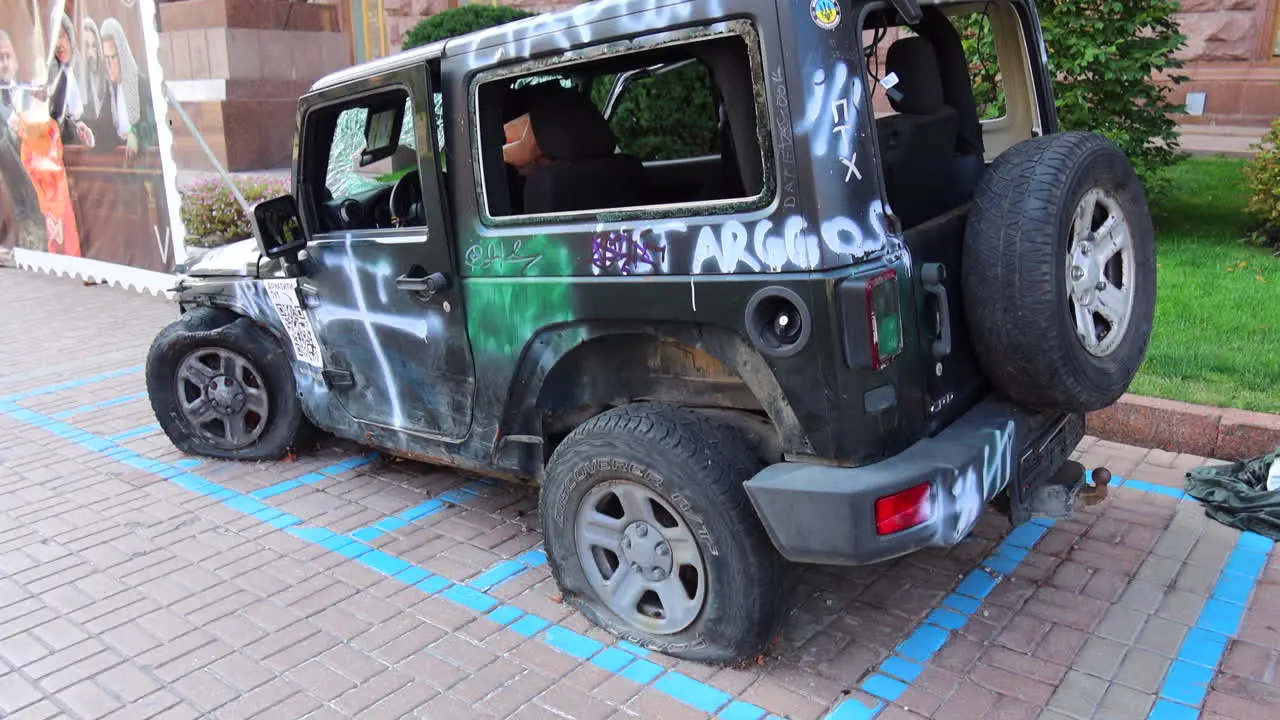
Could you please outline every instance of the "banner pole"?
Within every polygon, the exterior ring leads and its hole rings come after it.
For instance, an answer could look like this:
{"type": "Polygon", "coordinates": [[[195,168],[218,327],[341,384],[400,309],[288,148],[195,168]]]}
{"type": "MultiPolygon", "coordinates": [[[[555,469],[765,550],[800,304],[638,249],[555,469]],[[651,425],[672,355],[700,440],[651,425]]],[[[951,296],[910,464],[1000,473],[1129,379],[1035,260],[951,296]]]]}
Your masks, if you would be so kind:
{"type": "Polygon", "coordinates": [[[163,87],[166,99],[179,115],[221,177],[226,182],[237,201],[247,216],[252,214],[252,208],[239,190],[233,179],[204,139],[202,134],[182,106],[173,95],[170,88],[166,82],[163,87]]]}

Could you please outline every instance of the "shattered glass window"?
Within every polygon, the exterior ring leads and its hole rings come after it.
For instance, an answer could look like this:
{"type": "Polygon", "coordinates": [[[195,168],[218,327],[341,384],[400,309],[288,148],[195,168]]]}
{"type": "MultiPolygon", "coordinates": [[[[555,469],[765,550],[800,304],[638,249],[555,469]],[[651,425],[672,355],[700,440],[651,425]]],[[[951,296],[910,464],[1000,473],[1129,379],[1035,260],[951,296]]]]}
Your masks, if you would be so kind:
{"type": "MultiPolygon", "coordinates": [[[[374,178],[360,172],[358,162],[360,154],[366,147],[364,133],[368,107],[355,107],[343,111],[339,116],[333,143],[331,147],[326,177],[326,186],[334,197],[346,197],[365,192],[395,181],[395,174],[374,178]]],[[[416,149],[414,117],[410,100],[406,97],[404,120],[399,142],[401,146],[416,149]]]]}

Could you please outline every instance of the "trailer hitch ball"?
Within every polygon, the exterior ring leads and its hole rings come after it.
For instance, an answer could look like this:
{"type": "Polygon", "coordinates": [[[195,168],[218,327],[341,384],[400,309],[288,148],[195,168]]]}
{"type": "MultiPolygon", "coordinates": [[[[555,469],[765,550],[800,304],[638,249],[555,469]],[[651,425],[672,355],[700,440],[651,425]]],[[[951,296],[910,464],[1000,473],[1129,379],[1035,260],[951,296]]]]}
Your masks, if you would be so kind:
{"type": "Polygon", "coordinates": [[[1092,506],[1101,502],[1107,498],[1109,485],[1112,478],[1111,473],[1107,468],[1099,467],[1093,470],[1092,475],[1093,485],[1086,484],[1085,488],[1081,494],[1086,506],[1092,506]]]}

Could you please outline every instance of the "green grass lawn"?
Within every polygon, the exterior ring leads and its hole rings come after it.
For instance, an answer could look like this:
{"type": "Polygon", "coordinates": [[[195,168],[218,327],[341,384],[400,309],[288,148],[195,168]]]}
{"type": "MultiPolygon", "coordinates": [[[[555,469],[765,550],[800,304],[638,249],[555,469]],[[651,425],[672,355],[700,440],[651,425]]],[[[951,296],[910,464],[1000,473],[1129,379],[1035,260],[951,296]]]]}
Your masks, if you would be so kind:
{"type": "Polygon", "coordinates": [[[1202,404],[1280,413],[1280,259],[1272,256],[1271,251],[1246,245],[1239,240],[1250,221],[1242,209],[1245,204],[1241,160],[1218,158],[1190,158],[1174,169],[1172,188],[1153,208],[1157,229],[1159,293],[1155,327],[1147,358],[1130,392],[1202,404]]]}

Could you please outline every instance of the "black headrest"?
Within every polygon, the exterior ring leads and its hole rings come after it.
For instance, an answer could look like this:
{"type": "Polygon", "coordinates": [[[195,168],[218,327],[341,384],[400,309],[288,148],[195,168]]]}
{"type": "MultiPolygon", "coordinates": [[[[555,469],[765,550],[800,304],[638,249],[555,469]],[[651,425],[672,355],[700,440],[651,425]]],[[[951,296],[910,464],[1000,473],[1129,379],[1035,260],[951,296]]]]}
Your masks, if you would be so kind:
{"type": "Polygon", "coordinates": [[[935,51],[928,39],[917,36],[898,39],[890,46],[886,58],[885,71],[897,74],[898,83],[894,88],[902,94],[900,99],[891,101],[892,107],[901,114],[930,115],[940,110],[945,104],[942,79],[935,51]]]}
{"type": "Polygon", "coordinates": [[[618,141],[608,123],[586,94],[578,92],[564,92],[536,100],[530,111],[530,118],[533,130],[542,153],[551,160],[571,162],[614,155],[618,141]]]}

